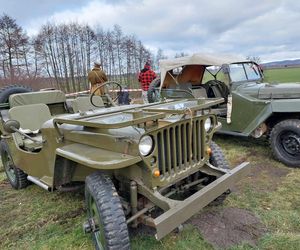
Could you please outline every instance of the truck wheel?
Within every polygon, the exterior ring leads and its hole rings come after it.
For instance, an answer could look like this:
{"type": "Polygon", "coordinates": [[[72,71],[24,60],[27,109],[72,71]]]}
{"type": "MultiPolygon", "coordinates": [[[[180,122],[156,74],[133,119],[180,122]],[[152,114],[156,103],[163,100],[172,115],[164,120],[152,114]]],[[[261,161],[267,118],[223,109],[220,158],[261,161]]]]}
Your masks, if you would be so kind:
{"type": "Polygon", "coordinates": [[[24,188],[28,186],[29,182],[27,179],[27,174],[26,174],[20,169],[15,166],[12,158],[8,148],[7,143],[3,140],[2,139],[0,144],[1,148],[1,157],[4,169],[7,177],[12,187],[16,189],[20,189],[24,188]]]}
{"type": "Polygon", "coordinates": [[[10,95],[20,93],[30,92],[34,91],[30,88],[25,86],[15,85],[11,85],[4,87],[0,89],[0,103],[8,103],[10,95]]]}
{"type": "Polygon", "coordinates": [[[296,119],[292,119],[286,120],[280,122],[275,125],[271,132],[270,138],[270,142],[274,157],[278,160],[287,165],[293,167],[300,167],[300,120],[296,119]]]}
{"type": "Polygon", "coordinates": [[[149,88],[147,93],[148,101],[149,103],[158,102],[160,99],[159,95],[159,91],[157,89],[160,85],[161,81],[160,78],[157,78],[155,79],[150,83],[149,88]]]}
{"type": "Polygon", "coordinates": [[[96,249],[116,249],[121,250],[130,249],[128,230],[124,213],[120,199],[112,182],[109,177],[98,172],[96,172],[86,177],[85,194],[88,218],[89,230],[92,234],[96,249]]]}
{"type": "MultiPolygon", "coordinates": [[[[229,165],[221,149],[216,143],[212,141],[210,146],[212,150],[212,153],[209,160],[212,165],[218,168],[226,171],[230,170],[229,165]]],[[[209,204],[214,205],[221,205],[230,193],[230,192],[229,188],[228,190],[217,198],[212,202],[209,204]]]]}

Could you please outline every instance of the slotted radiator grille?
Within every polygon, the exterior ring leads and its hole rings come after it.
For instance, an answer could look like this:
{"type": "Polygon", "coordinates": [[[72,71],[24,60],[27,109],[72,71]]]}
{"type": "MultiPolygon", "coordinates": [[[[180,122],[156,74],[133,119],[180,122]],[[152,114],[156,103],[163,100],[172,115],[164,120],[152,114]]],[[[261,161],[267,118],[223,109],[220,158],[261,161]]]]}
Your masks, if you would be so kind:
{"type": "Polygon", "coordinates": [[[172,127],[167,127],[160,131],[156,134],[155,138],[157,146],[159,169],[163,176],[169,176],[174,174],[189,167],[189,166],[202,160],[204,155],[204,139],[202,142],[201,138],[204,138],[204,134],[203,121],[199,119],[197,120],[193,120],[192,127],[190,121],[186,121],[183,123],[178,124],[172,127]]]}

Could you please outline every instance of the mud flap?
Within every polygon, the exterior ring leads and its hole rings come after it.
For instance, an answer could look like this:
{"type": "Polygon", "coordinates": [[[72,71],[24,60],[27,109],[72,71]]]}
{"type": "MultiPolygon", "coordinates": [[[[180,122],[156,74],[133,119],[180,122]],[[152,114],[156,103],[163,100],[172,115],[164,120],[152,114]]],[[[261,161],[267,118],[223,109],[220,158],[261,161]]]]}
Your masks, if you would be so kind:
{"type": "Polygon", "coordinates": [[[246,162],[239,165],[213,182],[203,188],[196,193],[186,199],[170,209],[155,219],[154,220],[155,227],[157,232],[155,236],[157,240],[161,239],[181,224],[183,223],[195,214],[201,209],[217,198],[227,190],[243,176],[250,172],[249,162],[246,162]]]}

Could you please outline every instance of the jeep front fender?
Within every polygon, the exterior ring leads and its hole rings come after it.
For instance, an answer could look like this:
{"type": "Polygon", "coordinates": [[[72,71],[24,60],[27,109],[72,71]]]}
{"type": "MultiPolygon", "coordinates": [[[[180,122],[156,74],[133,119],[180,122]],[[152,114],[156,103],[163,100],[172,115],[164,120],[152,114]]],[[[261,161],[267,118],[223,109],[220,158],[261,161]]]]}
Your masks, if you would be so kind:
{"type": "Polygon", "coordinates": [[[95,169],[108,170],[118,169],[130,166],[142,160],[140,156],[134,156],[111,151],[103,149],[82,144],[75,143],[71,144],[56,149],[56,154],[62,157],[73,161],[78,163],[95,169]]]}

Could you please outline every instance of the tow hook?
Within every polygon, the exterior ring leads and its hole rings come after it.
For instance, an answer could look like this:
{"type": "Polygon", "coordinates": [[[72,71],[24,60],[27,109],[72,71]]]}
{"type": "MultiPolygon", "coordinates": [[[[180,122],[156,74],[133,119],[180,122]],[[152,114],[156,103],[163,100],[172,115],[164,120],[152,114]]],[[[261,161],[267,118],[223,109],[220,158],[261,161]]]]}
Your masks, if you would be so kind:
{"type": "Polygon", "coordinates": [[[93,232],[93,233],[98,231],[99,229],[97,225],[96,225],[94,220],[93,218],[89,218],[88,220],[83,223],[83,230],[85,234],[93,232]]]}

